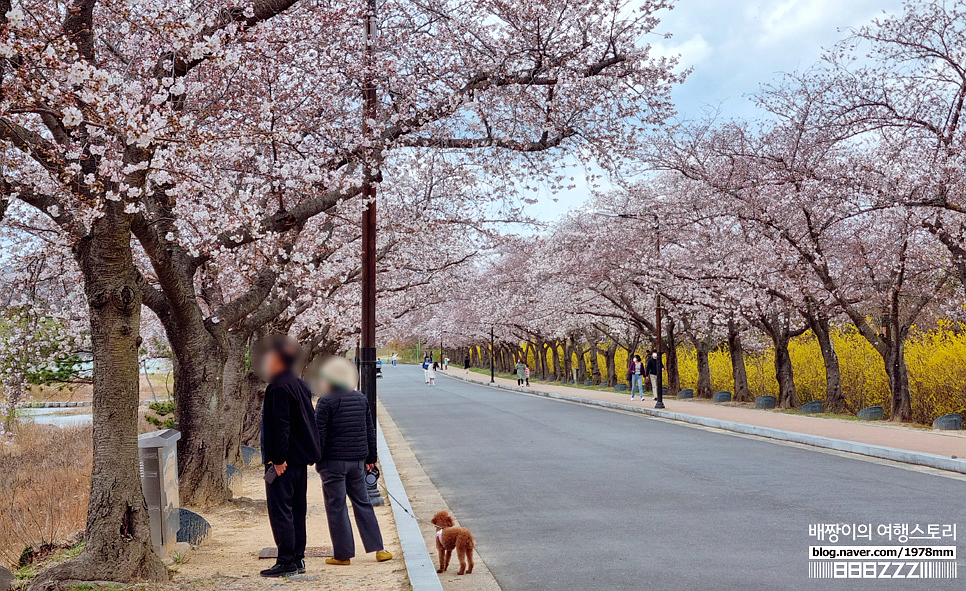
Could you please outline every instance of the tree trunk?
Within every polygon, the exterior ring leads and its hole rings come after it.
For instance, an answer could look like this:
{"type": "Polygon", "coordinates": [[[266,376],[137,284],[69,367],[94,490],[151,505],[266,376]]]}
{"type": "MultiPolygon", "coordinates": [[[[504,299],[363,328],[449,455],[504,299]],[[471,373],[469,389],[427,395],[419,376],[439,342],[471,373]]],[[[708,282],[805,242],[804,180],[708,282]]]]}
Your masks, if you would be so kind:
{"type": "Polygon", "coordinates": [[[892,395],[891,415],[890,420],[899,422],[912,420],[911,397],[907,367],[904,356],[904,344],[905,340],[904,336],[892,340],[887,353],[884,358],[888,378],[892,395]]]}
{"type": "Polygon", "coordinates": [[[591,379],[595,385],[601,384],[601,374],[599,366],[598,353],[598,349],[596,343],[590,343],[589,354],[591,370],[591,379]]]}
{"type": "Polygon", "coordinates": [[[692,340],[696,349],[696,353],[698,376],[695,392],[696,397],[703,398],[712,398],[711,374],[709,360],[710,346],[708,339],[704,338],[696,338],[692,340]]]}
{"type": "Polygon", "coordinates": [[[566,383],[573,379],[574,372],[573,371],[574,367],[573,362],[574,344],[573,340],[569,338],[565,338],[563,341],[563,369],[564,373],[563,380],[566,383]]]}
{"type": "Polygon", "coordinates": [[[605,357],[607,376],[607,384],[610,388],[616,386],[618,379],[616,369],[616,353],[618,346],[616,342],[611,342],[603,352],[605,357]]]}
{"type": "Polygon", "coordinates": [[[149,581],[167,581],[167,570],[152,548],[148,511],[141,489],[137,436],[138,432],[139,376],[138,355],[142,280],[133,264],[129,218],[123,211],[124,203],[107,202],[105,215],[94,221],[89,235],[76,246],[75,255],[83,274],[86,298],[89,306],[93,352],[93,465],[86,531],[86,545],[80,556],[42,572],[30,585],[38,590],[57,580],[98,580],[122,582],[149,581]]]}
{"type": "Polygon", "coordinates": [[[831,331],[828,316],[816,312],[804,314],[809,325],[819,344],[825,368],[826,384],[825,409],[830,412],[840,413],[847,412],[848,406],[842,390],[841,378],[839,361],[831,339],[831,331]]]}
{"type": "Polygon", "coordinates": [[[668,394],[675,397],[681,389],[679,365],[676,336],[674,329],[674,324],[673,320],[667,320],[667,326],[666,341],[667,349],[666,354],[665,367],[668,379],[668,394]]]}
{"type": "Polygon", "coordinates": [[[752,397],[749,389],[743,348],[741,340],[739,326],[732,320],[728,320],[728,345],[734,384],[734,399],[738,401],[750,401],[752,397]]]}
{"type": "Polygon", "coordinates": [[[586,354],[586,350],[582,342],[578,339],[574,339],[574,348],[575,358],[574,362],[577,369],[577,377],[576,379],[579,384],[583,384],[588,378],[588,372],[586,354]]]}
{"type": "Polygon", "coordinates": [[[229,355],[224,374],[225,381],[222,408],[222,423],[225,427],[225,462],[234,465],[241,465],[241,446],[250,444],[258,436],[261,406],[264,394],[264,387],[261,381],[249,367],[246,361],[249,351],[250,338],[243,334],[229,334],[229,355]]]}
{"type": "Polygon", "coordinates": [[[542,380],[547,378],[549,374],[549,364],[548,360],[549,352],[549,345],[545,342],[537,342],[535,351],[537,351],[539,356],[539,374],[537,378],[542,380]]]}
{"type": "Polygon", "coordinates": [[[795,408],[799,405],[794,378],[794,374],[788,347],[791,338],[803,333],[804,329],[792,331],[790,327],[790,315],[786,312],[763,314],[755,318],[750,319],[756,326],[764,331],[772,340],[775,353],[774,363],[779,391],[779,406],[786,409],[795,408]]]}
{"type": "Polygon", "coordinates": [[[793,369],[788,348],[789,340],[787,335],[780,334],[773,336],[775,350],[775,360],[776,378],[778,382],[779,390],[779,403],[780,407],[786,409],[797,408],[798,404],[797,394],[793,374],[793,369]]]}
{"type": "Polygon", "coordinates": [[[206,507],[223,503],[231,498],[225,471],[225,424],[221,416],[225,365],[228,359],[227,344],[217,342],[206,329],[183,331],[177,334],[167,333],[174,355],[174,392],[176,425],[183,435],[179,445],[179,481],[182,504],[187,506],[206,507]]]}
{"type": "Polygon", "coordinates": [[[554,381],[560,382],[562,373],[561,368],[560,350],[558,349],[559,341],[550,342],[551,348],[553,371],[552,376],[554,381]]]}

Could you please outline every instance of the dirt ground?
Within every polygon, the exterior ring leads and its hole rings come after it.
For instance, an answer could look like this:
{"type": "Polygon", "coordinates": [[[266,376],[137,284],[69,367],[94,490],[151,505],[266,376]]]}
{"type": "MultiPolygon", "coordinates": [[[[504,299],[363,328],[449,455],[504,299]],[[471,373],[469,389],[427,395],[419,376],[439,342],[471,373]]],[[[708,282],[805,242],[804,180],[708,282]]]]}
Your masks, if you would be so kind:
{"type": "MultiPolygon", "coordinates": [[[[213,591],[227,590],[240,591],[283,588],[293,591],[316,590],[404,591],[410,588],[390,507],[385,505],[376,509],[386,548],[394,554],[394,560],[377,564],[374,554],[366,554],[356,531],[356,556],[349,567],[324,565],[324,558],[306,558],[307,573],[286,579],[266,579],[259,576],[259,571],[272,565],[274,559],[258,559],[259,552],[264,548],[274,546],[265,506],[265,490],[259,467],[245,470],[240,497],[229,505],[202,514],[209,522],[212,529],[208,538],[200,547],[189,552],[186,561],[170,565],[177,570],[172,582],[178,589],[213,591]]],[[[330,549],[331,544],[326,524],[320,479],[310,467],[308,493],[308,546],[330,549]]]]}

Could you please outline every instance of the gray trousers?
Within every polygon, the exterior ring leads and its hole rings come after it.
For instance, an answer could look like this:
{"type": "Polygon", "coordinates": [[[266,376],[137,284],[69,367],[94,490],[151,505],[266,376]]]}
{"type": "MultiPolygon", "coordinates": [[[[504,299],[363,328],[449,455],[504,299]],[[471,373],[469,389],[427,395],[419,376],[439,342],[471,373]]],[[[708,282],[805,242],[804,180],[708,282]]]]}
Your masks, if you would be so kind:
{"type": "Polygon", "coordinates": [[[347,496],[352,502],[354,517],[366,552],[369,553],[385,549],[377,519],[370,501],[365,482],[365,461],[351,461],[323,460],[316,465],[322,479],[325,508],[330,535],[333,545],[333,557],[338,560],[347,560],[355,556],[355,546],[346,501],[347,496]]]}

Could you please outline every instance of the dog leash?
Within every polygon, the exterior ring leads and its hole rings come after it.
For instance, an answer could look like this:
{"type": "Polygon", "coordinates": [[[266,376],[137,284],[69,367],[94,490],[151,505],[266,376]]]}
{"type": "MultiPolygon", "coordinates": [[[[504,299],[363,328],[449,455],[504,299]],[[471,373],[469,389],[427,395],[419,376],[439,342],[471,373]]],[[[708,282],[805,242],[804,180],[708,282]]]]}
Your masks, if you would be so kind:
{"type": "Polygon", "coordinates": [[[408,509],[407,509],[405,504],[401,502],[395,497],[386,489],[386,494],[391,498],[393,502],[397,504],[403,511],[414,519],[418,522],[421,522],[433,527],[435,529],[441,529],[434,524],[430,521],[420,518],[408,509]]]}

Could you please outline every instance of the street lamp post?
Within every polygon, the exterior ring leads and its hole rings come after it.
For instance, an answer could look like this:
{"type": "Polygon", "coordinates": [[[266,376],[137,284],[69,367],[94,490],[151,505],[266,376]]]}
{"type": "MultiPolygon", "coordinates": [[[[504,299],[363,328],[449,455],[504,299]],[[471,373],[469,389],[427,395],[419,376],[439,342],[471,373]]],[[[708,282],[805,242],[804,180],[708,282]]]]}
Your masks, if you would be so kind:
{"type": "MultiPolygon", "coordinates": [[[[663,401],[663,371],[664,353],[662,323],[662,304],[660,287],[657,288],[656,295],[656,322],[658,365],[656,377],[656,399],[655,408],[660,409],[666,408],[663,401]]],[[[658,261],[661,259],[661,241],[659,221],[658,215],[654,214],[654,228],[656,240],[656,250],[658,261]]]]}
{"type": "MultiPolygon", "coordinates": [[[[363,214],[362,227],[362,300],[360,366],[361,390],[368,400],[370,413],[375,423],[377,414],[376,350],[376,235],[377,227],[375,173],[374,166],[376,143],[372,141],[371,124],[377,117],[377,100],[375,82],[372,72],[372,62],[373,46],[376,34],[376,0],[368,0],[364,23],[365,30],[362,135],[368,146],[362,165],[362,186],[366,207],[363,214]]],[[[384,504],[375,481],[379,475],[374,471],[375,478],[366,477],[367,487],[373,505],[384,504]]]]}
{"type": "MultiPolygon", "coordinates": [[[[656,376],[656,401],[655,408],[661,409],[665,408],[663,400],[663,366],[664,352],[662,326],[662,307],[660,287],[656,290],[655,305],[655,329],[657,340],[658,370],[656,376]]],[[[632,214],[624,214],[607,211],[594,211],[596,215],[626,219],[647,219],[641,216],[632,214]]],[[[653,214],[657,259],[661,258],[661,243],[659,221],[657,214],[653,214]]]]}
{"type": "Polygon", "coordinates": [[[493,384],[495,383],[495,369],[494,358],[495,352],[494,339],[495,341],[494,332],[494,328],[495,327],[491,326],[490,337],[490,370],[491,378],[490,383],[493,384]]]}

